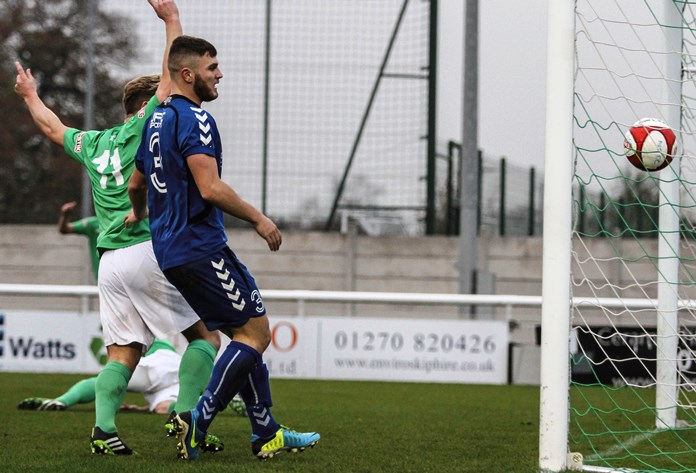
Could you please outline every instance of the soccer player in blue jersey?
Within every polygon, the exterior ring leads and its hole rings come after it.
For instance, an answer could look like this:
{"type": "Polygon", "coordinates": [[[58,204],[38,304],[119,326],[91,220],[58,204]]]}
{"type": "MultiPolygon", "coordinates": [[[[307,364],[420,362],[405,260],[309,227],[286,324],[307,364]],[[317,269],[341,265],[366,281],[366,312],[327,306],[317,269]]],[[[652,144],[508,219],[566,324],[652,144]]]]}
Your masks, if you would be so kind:
{"type": "Polygon", "coordinates": [[[223,410],[238,391],[243,397],[252,426],[252,452],[260,458],[269,458],[282,451],[301,451],[316,444],[320,437],[317,433],[299,433],[279,425],[269,411],[272,405],[268,370],[261,357],[271,340],[268,320],[261,296],[252,276],[228,246],[223,220],[224,212],[251,223],[272,251],[278,251],[282,241],[281,233],[272,220],[244,200],[228,185],[221,180],[222,144],[214,118],[201,107],[202,102],[214,100],[218,96],[217,85],[222,77],[215,47],[204,39],[181,36],[172,42],[168,61],[172,83],[172,95],[158,107],[145,127],[129,187],[133,211],[125,221],[128,225],[146,217],[148,209],[155,255],[164,274],[180,292],[210,330],[219,329],[232,339],[216,363],[208,386],[194,410],[178,413],[172,419],[179,438],[179,457],[192,460],[198,458],[198,448],[216,414],[223,410]]]}

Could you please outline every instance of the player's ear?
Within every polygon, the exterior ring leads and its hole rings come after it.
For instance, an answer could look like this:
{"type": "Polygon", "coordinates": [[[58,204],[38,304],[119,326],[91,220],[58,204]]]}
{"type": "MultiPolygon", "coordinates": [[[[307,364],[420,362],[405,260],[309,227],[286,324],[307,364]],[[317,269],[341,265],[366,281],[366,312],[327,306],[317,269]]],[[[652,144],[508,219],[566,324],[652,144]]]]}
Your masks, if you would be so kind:
{"type": "Polygon", "coordinates": [[[189,68],[186,67],[181,70],[181,76],[185,83],[190,84],[194,82],[194,72],[189,68]]]}

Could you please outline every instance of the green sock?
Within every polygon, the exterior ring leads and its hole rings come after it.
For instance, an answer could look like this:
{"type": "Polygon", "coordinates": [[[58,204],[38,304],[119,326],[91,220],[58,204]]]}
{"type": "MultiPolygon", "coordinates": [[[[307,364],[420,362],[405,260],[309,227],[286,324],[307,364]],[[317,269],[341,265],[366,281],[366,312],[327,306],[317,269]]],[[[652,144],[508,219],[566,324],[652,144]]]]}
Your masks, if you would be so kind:
{"type": "Polygon", "coordinates": [[[70,407],[79,404],[93,402],[95,399],[95,388],[97,377],[93,377],[91,378],[85,379],[78,382],[68,389],[65,393],[55,399],[70,407]]]}
{"type": "Polygon", "coordinates": [[[205,340],[194,340],[187,347],[181,359],[179,371],[179,392],[176,404],[177,412],[182,412],[188,410],[193,409],[197,403],[200,396],[208,385],[215,361],[216,353],[215,347],[205,340]]]}
{"type": "Polygon", "coordinates": [[[124,365],[115,361],[110,361],[104,367],[97,377],[95,385],[96,403],[95,407],[96,413],[96,426],[106,433],[113,433],[117,432],[115,421],[116,414],[125,396],[128,383],[132,374],[130,370],[124,365]]]}

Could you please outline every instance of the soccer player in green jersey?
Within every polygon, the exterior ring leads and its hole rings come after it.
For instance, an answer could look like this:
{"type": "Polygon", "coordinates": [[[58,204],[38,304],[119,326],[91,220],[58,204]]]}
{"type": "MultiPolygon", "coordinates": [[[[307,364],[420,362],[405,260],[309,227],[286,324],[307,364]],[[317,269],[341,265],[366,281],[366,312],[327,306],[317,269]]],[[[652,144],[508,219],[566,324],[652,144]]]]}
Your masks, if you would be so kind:
{"type": "Polygon", "coordinates": [[[97,217],[93,216],[87,217],[70,222],[70,218],[72,211],[77,207],[77,202],[72,201],[62,205],[58,223],[58,231],[62,234],[73,234],[84,235],[88,240],[92,271],[95,281],[98,275],[99,259],[99,254],[97,248],[97,239],[100,232],[99,223],[97,217]]]}
{"type": "Polygon", "coordinates": [[[126,114],[125,122],[103,131],[83,131],[68,127],[42,102],[37,93],[37,85],[29,68],[25,71],[21,64],[16,63],[17,75],[15,90],[24,100],[36,125],[53,142],[64,147],[67,154],[85,167],[90,177],[95,210],[101,230],[96,244],[101,256],[98,279],[101,323],[109,360],[97,377],[95,392],[96,419],[90,442],[92,453],[127,455],[134,453],[118,435],[115,420],[129,381],[142,355],[155,339],[167,339],[180,331],[190,342],[182,358],[179,372],[180,386],[178,404],[192,409],[209,380],[220,341],[218,332],[209,332],[179,293],[166,279],[158,267],[152,248],[148,220],[125,228],[124,219],[131,209],[128,193],[128,180],[134,168],[134,160],[144,124],[155,108],[169,93],[171,82],[166,64],[169,47],[174,38],[182,34],[179,12],[174,0],[147,0],[165,24],[166,43],[161,76],[142,76],[125,85],[123,101],[126,114]]]}

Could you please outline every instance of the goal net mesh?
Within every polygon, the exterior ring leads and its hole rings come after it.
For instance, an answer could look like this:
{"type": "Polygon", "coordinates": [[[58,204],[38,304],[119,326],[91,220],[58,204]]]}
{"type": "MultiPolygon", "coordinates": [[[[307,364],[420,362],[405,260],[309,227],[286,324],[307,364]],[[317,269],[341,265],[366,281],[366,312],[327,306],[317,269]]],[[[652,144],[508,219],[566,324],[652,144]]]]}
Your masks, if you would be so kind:
{"type": "Polygon", "coordinates": [[[696,163],[694,159],[696,122],[696,87],[693,70],[696,62],[696,2],[635,0],[576,0],[576,66],[574,98],[574,229],[572,237],[572,311],[569,451],[582,453],[584,465],[609,471],[655,471],[684,472],[696,470],[696,397],[693,391],[696,378],[696,313],[690,304],[695,294],[696,247],[694,223],[696,163]],[[623,146],[624,134],[636,120],[650,116],[667,122],[677,133],[683,153],[680,161],[659,172],[640,171],[629,164],[623,146]],[[675,354],[664,352],[658,326],[659,317],[666,316],[658,302],[658,288],[678,301],[678,322],[671,337],[678,339],[675,354]],[[671,392],[677,422],[668,426],[657,420],[663,415],[655,397],[661,388],[671,392]],[[657,359],[662,359],[675,370],[672,382],[657,381],[657,359]],[[660,222],[660,212],[677,214],[678,228],[666,228],[660,222]],[[660,241],[677,232],[679,247],[660,252],[660,241]],[[669,184],[679,186],[678,199],[667,202],[664,189],[669,184]],[[679,275],[664,274],[661,264],[672,262],[679,275]],[[677,74],[669,74],[669,65],[677,62],[677,74]]]}

